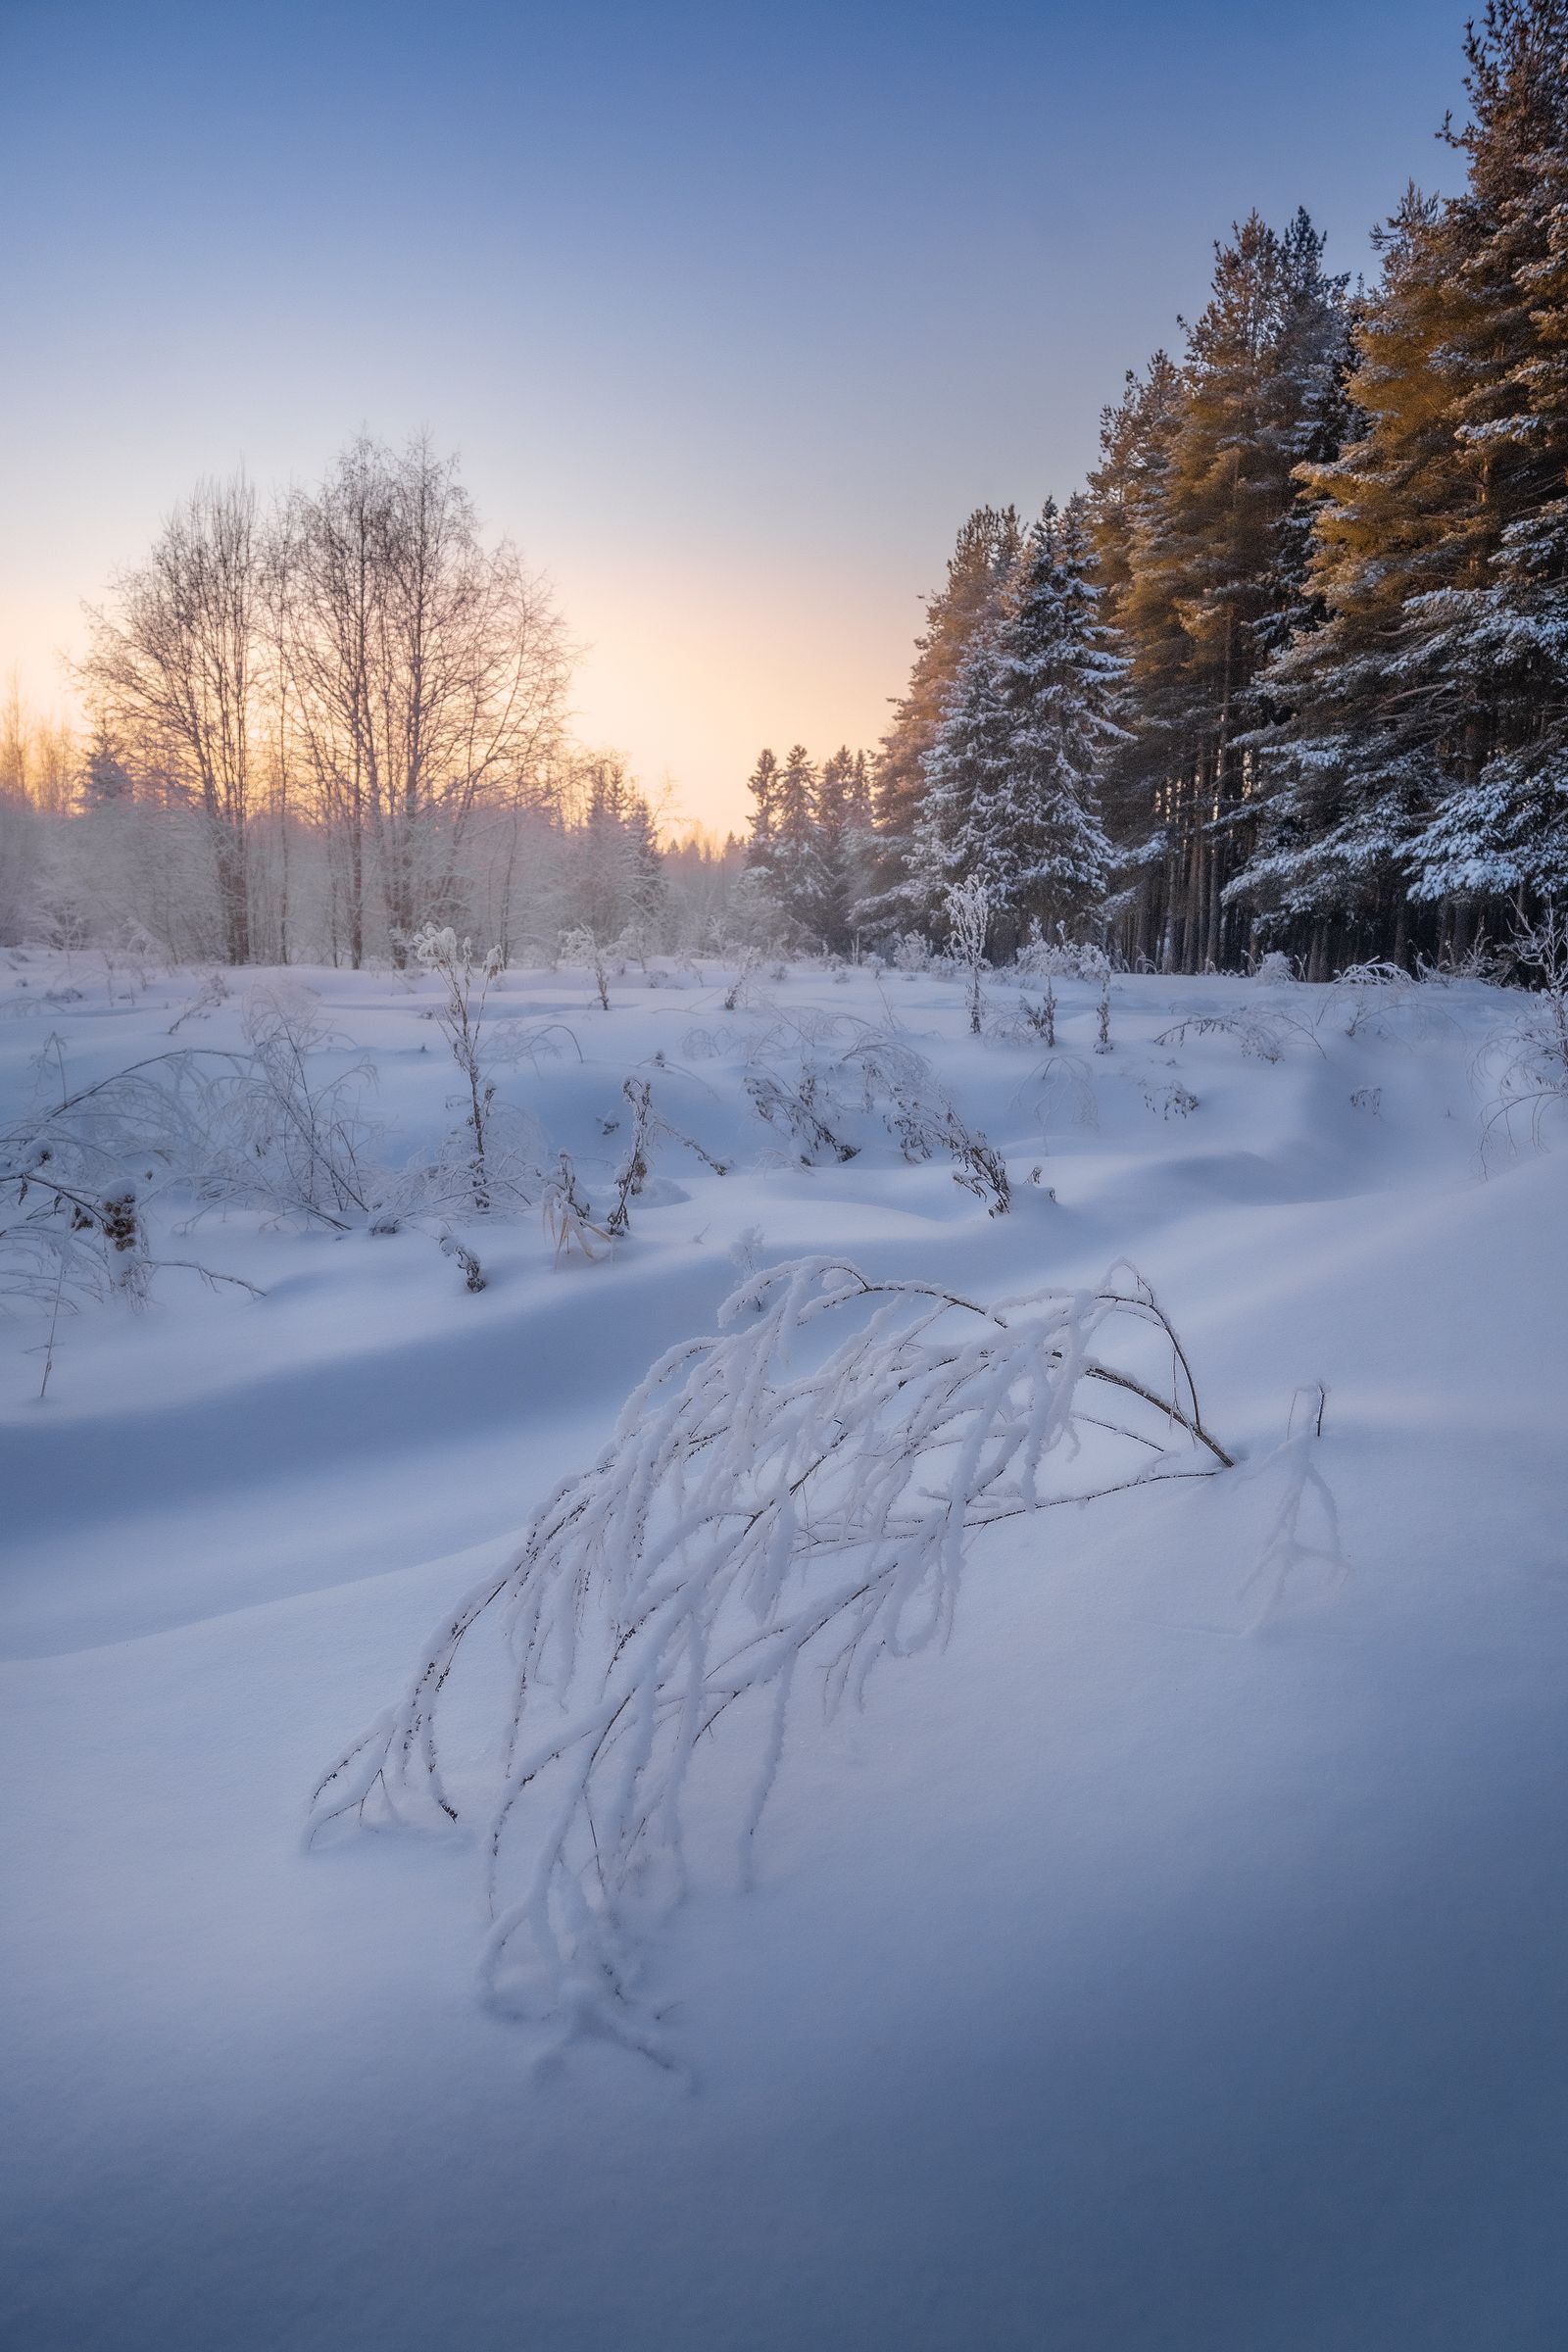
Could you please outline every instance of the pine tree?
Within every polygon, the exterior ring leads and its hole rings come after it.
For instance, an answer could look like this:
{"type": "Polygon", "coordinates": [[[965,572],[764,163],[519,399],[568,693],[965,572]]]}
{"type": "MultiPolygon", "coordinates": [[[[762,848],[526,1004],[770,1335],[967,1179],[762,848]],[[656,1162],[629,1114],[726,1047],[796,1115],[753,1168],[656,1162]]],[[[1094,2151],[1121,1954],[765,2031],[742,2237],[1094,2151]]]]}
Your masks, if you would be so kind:
{"type": "Polygon", "coordinates": [[[1568,877],[1562,796],[1568,717],[1568,380],[1562,342],[1568,109],[1563,76],[1568,12],[1560,0],[1495,0],[1465,39],[1473,121],[1453,140],[1470,159],[1466,190],[1445,203],[1410,192],[1385,231],[1383,278],[1355,327],[1354,431],[1336,463],[1304,470],[1317,500],[1311,583],[1328,618],[1277,657],[1266,683],[1290,717],[1274,726],[1268,758],[1280,777],[1247,887],[1277,918],[1312,918],[1314,956],[1326,966],[1340,943],[1379,937],[1399,956],[1408,947],[1409,900],[1442,904],[1438,941],[1460,944],[1489,898],[1554,892],[1568,877]]]}
{"type": "Polygon", "coordinates": [[[1469,184],[1454,219],[1466,251],[1462,306],[1444,361],[1465,368],[1455,387],[1456,431],[1473,474],[1481,520],[1457,583],[1406,615],[1405,664],[1427,677],[1430,700],[1447,718],[1439,756],[1444,772],[1433,815],[1411,845],[1412,890],[1418,900],[1551,899],[1568,885],[1568,9],[1558,0],[1494,0],[1465,41],[1472,122],[1453,140],[1469,157],[1469,184]]]}
{"type": "Polygon", "coordinates": [[[1219,247],[1210,301],[1191,330],[1179,371],[1161,357],[1103,422],[1102,466],[1093,481],[1095,532],[1105,564],[1111,616],[1130,648],[1129,744],[1114,765],[1110,800],[1124,846],[1144,868],[1139,947],[1148,949],[1152,900],[1159,906],[1161,962],[1194,970],[1234,953],[1239,918],[1228,911],[1227,891],[1251,815],[1256,777],[1250,735],[1260,714],[1255,686],[1271,635],[1300,602],[1306,538],[1298,521],[1296,467],[1331,435],[1341,393],[1346,280],[1323,273],[1321,237],[1299,213],[1282,237],[1253,214],[1219,247]]]}

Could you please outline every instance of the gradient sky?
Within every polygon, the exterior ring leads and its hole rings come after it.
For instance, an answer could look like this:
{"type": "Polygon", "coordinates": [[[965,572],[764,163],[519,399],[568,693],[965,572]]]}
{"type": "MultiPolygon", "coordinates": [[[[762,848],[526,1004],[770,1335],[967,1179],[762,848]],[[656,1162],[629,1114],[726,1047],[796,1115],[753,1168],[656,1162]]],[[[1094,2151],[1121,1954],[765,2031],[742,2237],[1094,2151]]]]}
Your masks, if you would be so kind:
{"type": "Polygon", "coordinates": [[[80,645],[79,612],[198,475],[243,463],[261,484],[312,477],[358,427],[397,440],[420,425],[458,452],[484,517],[552,576],[584,654],[574,693],[581,734],[624,750],[647,784],[672,777],[680,809],[712,825],[738,818],[757,747],[875,741],[960,517],[974,503],[1068,492],[1093,459],[1100,407],[1203,299],[1214,237],[1253,204],[1278,222],[1302,201],[1330,235],[1330,264],[1353,270],[1407,178],[1453,187],[1457,161],[1432,134],[1460,92],[1460,5],[1423,0],[1098,5],[693,5],[367,0],[155,6],[139,0],[0,0],[0,663],[39,708],[71,710],[58,655],[80,645]]]}

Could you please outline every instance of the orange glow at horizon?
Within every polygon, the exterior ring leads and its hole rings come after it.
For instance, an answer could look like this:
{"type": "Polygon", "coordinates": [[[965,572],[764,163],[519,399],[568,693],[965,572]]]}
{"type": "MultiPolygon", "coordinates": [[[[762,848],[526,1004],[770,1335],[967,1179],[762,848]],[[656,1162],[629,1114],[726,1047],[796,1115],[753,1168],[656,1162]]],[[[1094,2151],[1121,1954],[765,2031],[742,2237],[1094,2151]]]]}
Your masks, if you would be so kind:
{"type": "MultiPolygon", "coordinates": [[[[717,838],[745,828],[749,808],[746,780],[763,744],[782,755],[798,740],[819,760],[843,743],[871,751],[887,725],[890,699],[902,689],[919,620],[918,604],[890,593],[886,579],[828,583],[771,565],[763,574],[717,583],[710,573],[667,564],[607,580],[590,565],[552,565],[556,593],[580,654],[569,694],[571,735],[586,747],[617,751],[675,837],[695,825],[717,838]]],[[[79,603],[52,582],[49,595],[0,603],[0,694],[14,677],[33,717],[84,727],[85,715],[66,666],[86,642],[79,603]]]]}

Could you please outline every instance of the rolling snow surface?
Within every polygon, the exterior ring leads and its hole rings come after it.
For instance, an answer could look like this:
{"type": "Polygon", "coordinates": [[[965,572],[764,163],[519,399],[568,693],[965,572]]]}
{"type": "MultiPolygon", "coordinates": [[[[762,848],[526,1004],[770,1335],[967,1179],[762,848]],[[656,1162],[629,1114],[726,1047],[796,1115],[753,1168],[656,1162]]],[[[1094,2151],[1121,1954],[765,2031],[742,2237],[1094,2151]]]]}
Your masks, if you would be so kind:
{"type": "MultiPolygon", "coordinates": [[[[1060,1047],[967,1035],[954,979],[792,967],[726,1013],[721,967],[615,979],[606,1014],[579,972],[507,974],[492,1017],[567,1022],[582,1052],[500,1071],[602,1204],[628,1127],[623,1078],[733,1170],[721,1178],[670,1142],[614,1255],[556,1264],[536,1217],[472,1231],[490,1285],[472,1297],[424,1232],[335,1238],[211,1212],[172,1250],[264,1286],[261,1301],[167,1273],[141,1313],[102,1304],[63,1321],[46,1399],[36,1312],[0,1334],[0,1737],[4,1742],[0,2338],[20,2352],[1555,2352],[1568,2341],[1568,1154],[1525,1149],[1480,1167],[1478,1050],[1518,1000],[1470,984],[1379,996],[1224,980],[1115,979],[1110,1053],[1095,1054],[1095,987],[1058,980],[1060,1047]],[[510,1544],[548,1486],[602,1446],[621,1401],[663,1347],[710,1328],[739,1265],[833,1250],[879,1276],[939,1279],[982,1298],[1090,1282],[1126,1257],[1153,1284],[1188,1348],[1208,1422],[1240,1461],[1226,1477],[1032,1517],[974,1539],[952,1643],[875,1678],[861,1712],[798,1715],[748,1893],[718,1820],[654,1963],[695,2087],[590,2039],[554,2069],[475,1996],[483,1903],[471,1846],[391,1834],[304,1852],[305,1800],[321,1768],[405,1682],[434,1622],[510,1544]],[[1002,1218],[857,1112],[852,1161],[802,1167],[746,1098],[748,1055],[787,1072],[852,1018],[897,1028],[1007,1159],[1017,1204],[1002,1218]],[[1319,1380],[1344,1568],[1258,1582],[1293,1399],[1319,1380]],[[1156,1044],[1177,1023],[1223,1013],[1264,1022],[1276,1060],[1229,1028],[1156,1044]]],[[[0,975],[0,1120],[24,1109],[46,1037],[80,1080],[163,1050],[197,984],[32,956],[0,975]]],[[[426,978],[312,972],[346,1063],[373,1058],[389,1152],[434,1142],[455,1089],[426,978]]],[[[241,990],[172,1042],[237,1046],[241,990]]]]}

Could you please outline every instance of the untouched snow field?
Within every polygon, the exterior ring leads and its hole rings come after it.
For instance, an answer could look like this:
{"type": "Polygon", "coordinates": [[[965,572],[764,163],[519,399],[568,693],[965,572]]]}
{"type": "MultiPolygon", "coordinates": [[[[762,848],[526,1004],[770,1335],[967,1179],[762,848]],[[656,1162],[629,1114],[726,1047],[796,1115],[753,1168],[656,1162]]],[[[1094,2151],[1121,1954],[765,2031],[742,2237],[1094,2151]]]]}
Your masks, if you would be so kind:
{"type": "MultiPolygon", "coordinates": [[[[580,972],[507,974],[492,1021],[565,1020],[582,1051],[497,1071],[603,1204],[627,1133],[626,1075],[732,1173],[662,1142],[628,1239],[598,1263],[554,1262],[537,1215],[470,1230],[490,1285],[473,1297],[425,1232],[335,1239],[214,1212],[168,1250],[263,1285],[261,1301],[165,1273],[142,1313],[101,1304],[63,1321],[46,1400],[35,1312],[0,1330],[4,2206],[0,2335],[20,2352],[1553,2352],[1568,2340],[1568,1153],[1525,1152],[1480,1172],[1474,1054],[1513,1004],[1477,985],[1379,994],[1118,976],[1108,1054],[1095,1054],[1096,989],[1058,980],[1059,1047],[967,1035],[956,980],[790,968],[726,1013],[724,969],[616,978],[607,1014],[580,972]],[[693,1894],[657,1936],[656,1983],[695,2088],[592,2038],[541,2072],[534,2039],[475,1995],[484,1908],[471,1845],[400,1834],[301,1850],[312,1783],[415,1670],[432,1625],[507,1549],[548,1487],[603,1445],[620,1403],[663,1347],[709,1329],[739,1266],[823,1251],[992,1298],[1135,1262],[1169,1310],[1235,1472],[1022,1519],[973,1539],[952,1642],[875,1676],[862,1712],[798,1711],[749,1893],[738,1889],[719,1785],[693,1829],[693,1894]],[[898,1029],[1008,1161],[1016,1206],[994,1220],[940,1160],[908,1166],[877,1117],[851,1109],[854,1159],[803,1167],[747,1100],[746,1069],[830,1061],[852,1018],[898,1029]],[[1337,1506],[1345,1566],[1260,1575],[1295,1393],[1328,1385],[1319,1465],[1337,1506]],[[1265,1023],[1276,1061],[1225,1029],[1156,1044],[1176,1023],[1224,1013],[1265,1023]]],[[[175,1045],[237,1046],[241,994],[168,1036],[198,981],[158,978],[122,1000],[96,965],[32,956],[0,972],[0,1121],[23,1111],[48,1036],[80,1081],[175,1045]]],[[[457,1087],[424,978],[312,972],[344,1065],[369,1055],[392,1155],[433,1144],[457,1087]]]]}

